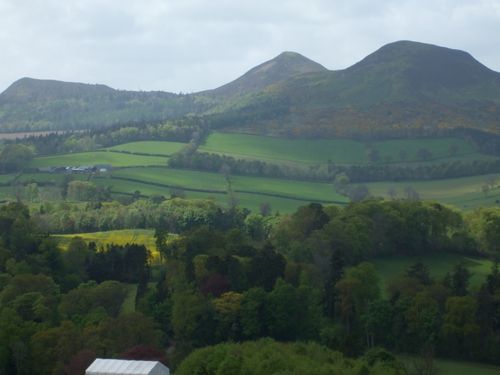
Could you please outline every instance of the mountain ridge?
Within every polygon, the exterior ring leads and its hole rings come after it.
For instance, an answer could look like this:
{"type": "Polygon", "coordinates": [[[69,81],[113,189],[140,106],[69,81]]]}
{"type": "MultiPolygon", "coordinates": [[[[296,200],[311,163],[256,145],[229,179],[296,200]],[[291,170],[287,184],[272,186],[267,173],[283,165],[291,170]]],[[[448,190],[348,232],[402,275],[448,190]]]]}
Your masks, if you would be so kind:
{"type": "Polygon", "coordinates": [[[237,79],[215,89],[184,95],[162,92],[119,91],[104,85],[62,83],[63,89],[56,95],[40,87],[51,85],[56,87],[59,81],[24,79],[17,81],[0,95],[0,130],[8,129],[7,122],[16,130],[35,124],[32,129],[41,124],[57,125],[59,119],[47,117],[47,108],[58,104],[70,118],[82,113],[81,107],[73,116],[65,106],[67,101],[80,103],[86,114],[96,103],[89,99],[93,94],[106,100],[98,100],[95,110],[103,112],[91,122],[73,121],[73,127],[92,127],[101,117],[105,118],[104,125],[115,124],[126,119],[126,114],[138,112],[132,120],[164,120],[189,114],[202,115],[207,113],[230,114],[246,113],[247,121],[236,128],[259,133],[284,134],[290,136],[340,136],[349,134],[349,129],[359,131],[364,128],[389,130],[396,128],[426,128],[468,127],[499,132],[500,114],[500,74],[483,65],[467,52],[419,42],[399,41],[385,45],[349,67],[339,70],[331,70],[295,52],[285,52],[251,69],[237,79]],[[30,86],[32,95],[16,95],[16,90],[25,94],[30,91],[22,86],[30,86]],[[20,99],[34,98],[35,104],[20,99]],[[30,114],[23,118],[19,112],[30,114]]]}

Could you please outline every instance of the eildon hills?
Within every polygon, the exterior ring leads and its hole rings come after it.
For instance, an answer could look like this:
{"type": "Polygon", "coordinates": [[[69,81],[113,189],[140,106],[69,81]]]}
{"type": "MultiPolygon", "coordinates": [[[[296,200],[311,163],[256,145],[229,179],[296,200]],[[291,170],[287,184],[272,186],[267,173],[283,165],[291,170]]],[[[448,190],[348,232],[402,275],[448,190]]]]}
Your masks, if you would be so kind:
{"type": "Polygon", "coordinates": [[[402,137],[458,131],[476,131],[487,134],[500,132],[500,74],[484,66],[467,52],[413,41],[398,41],[384,46],[350,67],[340,70],[331,70],[295,52],[285,52],[257,66],[235,80],[218,88],[190,94],[177,94],[166,92],[141,92],[116,90],[107,86],[23,78],[15,82],[0,95],[0,131],[75,130],[132,123],[143,124],[177,119],[187,116],[206,116],[211,119],[215,127],[247,132],[300,138],[357,136],[402,137]]]}

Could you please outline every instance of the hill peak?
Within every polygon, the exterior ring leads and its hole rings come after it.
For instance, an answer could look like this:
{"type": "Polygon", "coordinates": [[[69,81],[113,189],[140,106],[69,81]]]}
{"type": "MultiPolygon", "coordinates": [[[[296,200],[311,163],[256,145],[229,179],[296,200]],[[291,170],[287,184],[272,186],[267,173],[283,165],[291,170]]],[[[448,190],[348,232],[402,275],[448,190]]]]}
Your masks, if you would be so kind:
{"type": "Polygon", "coordinates": [[[86,91],[97,92],[113,92],[114,90],[106,85],[98,84],[93,84],[77,83],[43,79],[36,79],[28,77],[23,77],[10,85],[0,96],[4,98],[15,98],[27,100],[33,97],[43,96],[47,98],[62,96],[76,96],[86,91]]]}
{"type": "Polygon", "coordinates": [[[406,77],[409,87],[413,89],[425,86],[455,88],[474,85],[488,79],[498,80],[498,74],[486,67],[465,51],[443,47],[432,44],[403,40],[384,45],[380,48],[356,64],[345,70],[348,72],[375,71],[379,69],[392,74],[406,77]]]}
{"type": "Polygon", "coordinates": [[[296,52],[288,51],[284,51],[274,58],[263,63],[253,68],[237,79],[210,92],[216,95],[226,97],[234,95],[238,95],[257,92],[262,90],[270,85],[282,82],[296,75],[310,73],[326,71],[327,69],[321,65],[296,52]]]}

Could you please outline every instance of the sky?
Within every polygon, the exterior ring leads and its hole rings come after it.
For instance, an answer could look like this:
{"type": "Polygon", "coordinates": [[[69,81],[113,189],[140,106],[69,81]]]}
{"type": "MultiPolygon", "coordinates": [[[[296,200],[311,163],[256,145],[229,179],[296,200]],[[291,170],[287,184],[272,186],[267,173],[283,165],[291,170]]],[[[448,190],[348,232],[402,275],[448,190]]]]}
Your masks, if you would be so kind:
{"type": "Polygon", "coordinates": [[[0,0],[0,93],[16,80],[23,77],[105,84],[117,89],[136,90],[157,90],[186,93],[215,88],[238,77],[251,68],[285,51],[296,51],[331,69],[346,68],[387,43],[399,40],[414,40],[464,50],[493,70],[500,71],[500,0],[278,0],[0,0]]]}

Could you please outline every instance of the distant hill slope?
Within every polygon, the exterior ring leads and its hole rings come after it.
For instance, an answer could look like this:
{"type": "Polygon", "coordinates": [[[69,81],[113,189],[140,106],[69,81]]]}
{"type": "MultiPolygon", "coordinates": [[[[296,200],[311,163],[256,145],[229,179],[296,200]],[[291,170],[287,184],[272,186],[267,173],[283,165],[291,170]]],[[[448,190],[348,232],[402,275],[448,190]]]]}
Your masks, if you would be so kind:
{"type": "Polygon", "coordinates": [[[322,135],[337,136],[374,133],[395,135],[451,128],[476,128],[500,133],[500,74],[489,69],[464,52],[421,43],[403,41],[387,45],[345,70],[321,72],[311,75],[293,78],[265,90],[237,110],[243,114],[252,112],[260,114],[257,120],[252,121],[251,116],[244,126],[245,130],[257,133],[286,134],[293,136],[313,136],[322,135]]]}
{"type": "Polygon", "coordinates": [[[206,91],[199,94],[205,94],[212,96],[228,99],[241,95],[245,95],[259,92],[263,90],[268,86],[282,82],[294,76],[302,74],[328,71],[325,67],[295,52],[284,52],[273,59],[263,63],[250,70],[239,78],[231,82],[216,89],[206,91]]]}
{"type": "Polygon", "coordinates": [[[188,95],[180,95],[164,92],[140,92],[116,90],[104,85],[95,85],[26,78],[22,78],[14,83],[0,95],[0,131],[38,130],[55,129],[61,130],[70,129],[83,129],[125,123],[156,121],[168,118],[183,116],[192,112],[199,112],[204,110],[204,105],[196,102],[196,98],[188,95]]]}
{"type": "Polygon", "coordinates": [[[216,114],[220,120],[219,126],[247,132],[303,137],[330,136],[379,136],[402,137],[419,134],[436,133],[447,129],[468,128],[500,133],[500,74],[487,68],[465,52],[417,42],[401,41],[386,45],[347,69],[331,71],[297,53],[286,52],[252,69],[236,80],[216,89],[189,95],[180,95],[158,92],[136,92],[118,91],[102,85],[87,85],[25,79],[16,82],[0,96],[0,130],[16,130],[56,128],[81,128],[137,121],[159,120],[191,114],[216,114]]]}

